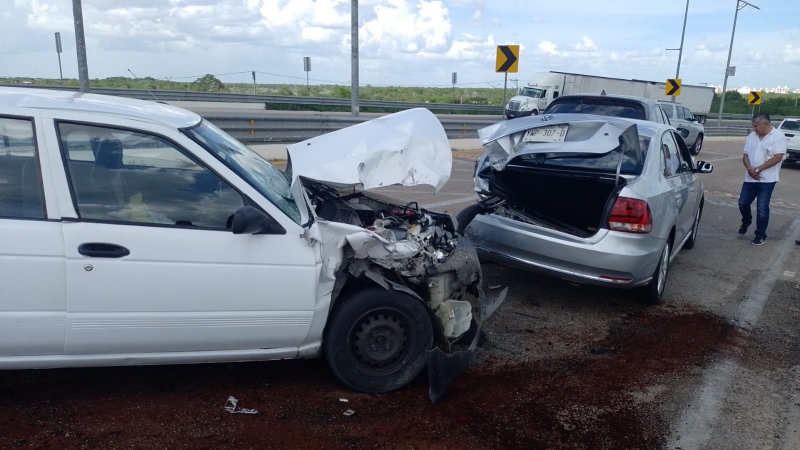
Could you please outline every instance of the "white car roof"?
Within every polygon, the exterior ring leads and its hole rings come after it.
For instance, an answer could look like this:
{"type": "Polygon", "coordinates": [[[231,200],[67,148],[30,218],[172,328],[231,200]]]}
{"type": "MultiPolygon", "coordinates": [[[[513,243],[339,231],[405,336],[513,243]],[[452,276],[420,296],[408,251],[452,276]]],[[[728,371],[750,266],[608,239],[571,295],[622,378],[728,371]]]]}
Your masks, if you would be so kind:
{"type": "Polygon", "coordinates": [[[0,87],[0,114],[5,107],[25,108],[39,110],[52,110],[101,113],[122,116],[148,122],[165,124],[172,127],[179,128],[189,127],[197,124],[201,121],[201,117],[195,113],[170,105],[147,101],[111,96],[45,89],[5,87],[0,87]]]}

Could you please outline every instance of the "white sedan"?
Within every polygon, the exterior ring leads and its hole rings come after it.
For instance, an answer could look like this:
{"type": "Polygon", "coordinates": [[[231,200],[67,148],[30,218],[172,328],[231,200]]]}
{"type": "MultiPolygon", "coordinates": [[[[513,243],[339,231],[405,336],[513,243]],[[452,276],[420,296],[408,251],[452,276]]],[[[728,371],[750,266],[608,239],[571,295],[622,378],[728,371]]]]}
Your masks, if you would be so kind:
{"type": "MultiPolygon", "coordinates": [[[[457,235],[455,218],[370,195],[367,190],[376,186],[428,184],[440,189],[449,179],[453,156],[441,123],[428,110],[409,110],[289,146],[290,166],[285,173],[194,113],[163,104],[96,95],[34,89],[0,88],[0,369],[220,362],[325,356],[334,374],[348,387],[367,392],[383,392],[403,387],[427,366],[434,377],[444,374],[436,364],[460,358],[444,358],[433,341],[451,342],[471,333],[477,343],[475,329],[497,307],[480,293],[481,274],[475,251],[467,239],[457,235]],[[481,313],[473,320],[473,306],[481,313]]],[[[433,380],[431,399],[441,394],[448,378],[433,380]]]]}

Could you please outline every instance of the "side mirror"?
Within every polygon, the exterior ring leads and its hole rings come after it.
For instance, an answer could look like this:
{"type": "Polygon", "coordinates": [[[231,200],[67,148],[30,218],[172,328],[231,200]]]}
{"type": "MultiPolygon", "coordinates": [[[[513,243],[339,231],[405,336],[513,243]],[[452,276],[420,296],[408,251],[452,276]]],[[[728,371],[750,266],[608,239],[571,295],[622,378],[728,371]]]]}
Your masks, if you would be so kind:
{"type": "Polygon", "coordinates": [[[263,212],[251,206],[244,206],[235,212],[232,217],[231,226],[233,234],[282,234],[286,232],[281,225],[277,223],[274,219],[263,212]]]}
{"type": "Polygon", "coordinates": [[[697,164],[696,168],[696,172],[701,173],[711,173],[713,170],[713,164],[706,162],[702,161],[698,161],[697,164]]]}

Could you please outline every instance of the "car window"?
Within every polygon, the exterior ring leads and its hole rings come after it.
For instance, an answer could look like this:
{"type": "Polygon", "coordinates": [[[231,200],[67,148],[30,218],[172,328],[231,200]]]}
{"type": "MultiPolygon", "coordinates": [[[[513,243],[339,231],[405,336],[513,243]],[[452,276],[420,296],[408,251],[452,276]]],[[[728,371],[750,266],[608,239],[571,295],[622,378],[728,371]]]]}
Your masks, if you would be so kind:
{"type": "Polygon", "coordinates": [[[647,120],[645,107],[642,105],[625,101],[617,102],[612,99],[594,98],[576,98],[560,97],[558,102],[553,102],[546,110],[547,114],[571,113],[588,114],[593,114],[605,116],[647,120]]]}
{"type": "Polygon", "coordinates": [[[83,219],[118,222],[158,224],[223,229],[230,228],[230,217],[245,204],[242,195],[223,180],[166,139],[144,133],[112,128],[59,122],[58,127],[65,161],[78,214],[83,219]]]}
{"type": "Polygon", "coordinates": [[[691,172],[694,165],[692,158],[691,153],[684,140],[677,132],[671,131],[674,139],[678,146],[678,153],[682,161],[686,163],[686,165],[682,165],[681,173],[687,172],[691,172]]]}
{"type": "Polygon", "coordinates": [[[663,116],[666,124],[670,124],[671,126],[671,122],[669,118],[666,113],[662,110],[661,109],[661,113],[663,116]]]}
{"type": "Polygon", "coordinates": [[[673,105],[671,104],[665,103],[661,103],[661,107],[663,111],[664,111],[668,118],[671,118],[676,117],[674,111],[673,105]]]}
{"type": "Polygon", "coordinates": [[[691,121],[693,118],[691,111],[684,107],[681,107],[681,110],[683,115],[683,119],[686,120],[691,121]]]}
{"type": "Polygon", "coordinates": [[[661,149],[664,171],[664,175],[667,177],[675,176],[681,173],[681,159],[676,142],[674,140],[671,132],[667,131],[662,136],[661,145],[661,149]]]}
{"type": "Polygon", "coordinates": [[[798,131],[800,131],[800,121],[795,121],[785,120],[780,126],[779,128],[783,130],[798,131]]]}
{"type": "Polygon", "coordinates": [[[663,117],[659,107],[656,105],[657,106],[653,106],[653,121],[659,123],[665,123],[664,121],[664,117],[663,117]]]}
{"type": "Polygon", "coordinates": [[[39,168],[37,151],[33,124],[31,119],[7,118],[0,117],[0,218],[44,219],[45,216],[41,185],[41,173],[39,168]]]}

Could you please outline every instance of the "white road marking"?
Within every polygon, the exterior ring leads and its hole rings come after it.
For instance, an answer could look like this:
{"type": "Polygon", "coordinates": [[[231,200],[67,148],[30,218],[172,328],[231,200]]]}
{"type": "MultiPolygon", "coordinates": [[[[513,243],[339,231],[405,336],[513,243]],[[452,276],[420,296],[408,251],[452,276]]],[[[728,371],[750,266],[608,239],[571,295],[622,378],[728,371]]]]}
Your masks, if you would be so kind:
{"type": "Polygon", "coordinates": [[[796,277],[796,272],[790,271],[785,271],[783,275],[787,277],[796,277]]]}
{"type": "MultiPolygon", "coordinates": [[[[695,401],[685,409],[679,418],[675,430],[668,441],[668,447],[679,447],[685,450],[702,449],[710,438],[713,425],[719,415],[720,407],[725,398],[726,391],[732,379],[738,371],[738,365],[732,360],[724,359],[707,370],[702,384],[695,395],[695,401]]],[[[751,285],[750,289],[735,315],[734,322],[747,331],[755,327],[765,304],[778,278],[781,269],[785,264],[791,251],[795,246],[794,241],[800,233],[800,220],[795,220],[791,225],[788,232],[789,238],[783,241],[768,267],[751,285]]]]}

